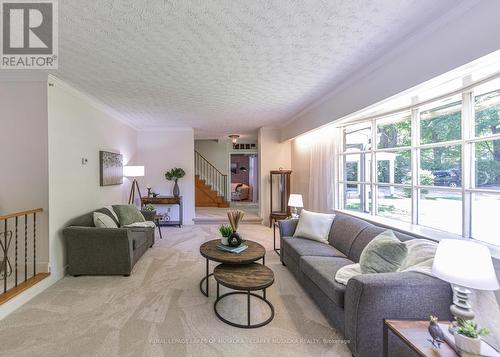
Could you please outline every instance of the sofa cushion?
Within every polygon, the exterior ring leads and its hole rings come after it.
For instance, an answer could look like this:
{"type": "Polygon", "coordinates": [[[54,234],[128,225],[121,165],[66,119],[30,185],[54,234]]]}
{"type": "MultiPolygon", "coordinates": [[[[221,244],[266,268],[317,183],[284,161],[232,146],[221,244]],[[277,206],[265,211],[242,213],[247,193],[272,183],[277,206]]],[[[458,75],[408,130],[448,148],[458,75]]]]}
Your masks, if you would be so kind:
{"type": "Polygon", "coordinates": [[[347,256],[349,256],[352,245],[358,235],[366,228],[372,226],[371,224],[363,220],[353,217],[339,213],[336,216],[331,229],[329,239],[329,243],[347,256]]]}
{"type": "Polygon", "coordinates": [[[337,257],[341,257],[345,258],[346,256],[341,252],[329,245],[308,239],[292,237],[283,237],[282,241],[284,246],[283,249],[292,259],[298,262],[301,256],[316,256],[337,257]]]}
{"type": "Polygon", "coordinates": [[[306,238],[324,243],[328,243],[328,239],[331,228],[335,215],[333,214],[327,214],[312,212],[303,209],[295,232],[294,237],[306,238]]]}
{"type": "Polygon", "coordinates": [[[300,261],[300,270],[311,280],[336,304],[342,308],[344,305],[344,296],[347,287],[335,281],[335,276],[337,271],[344,266],[352,264],[354,263],[346,258],[338,257],[329,257],[307,256],[303,256],[300,261]]]}
{"type": "Polygon", "coordinates": [[[135,205],[113,205],[112,207],[118,216],[120,222],[120,226],[124,226],[132,224],[138,222],[145,222],[145,218],[140,212],[135,205]]]}
{"type": "Polygon", "coordinates": [[[387,273],[397,271],[401,266],[408,253],[408,250],[405,244],[398,239],[391,230],[386,230],[377,236],[367,244],[360,257],[360,266],[363,274],[372,273],[387,273]]]}

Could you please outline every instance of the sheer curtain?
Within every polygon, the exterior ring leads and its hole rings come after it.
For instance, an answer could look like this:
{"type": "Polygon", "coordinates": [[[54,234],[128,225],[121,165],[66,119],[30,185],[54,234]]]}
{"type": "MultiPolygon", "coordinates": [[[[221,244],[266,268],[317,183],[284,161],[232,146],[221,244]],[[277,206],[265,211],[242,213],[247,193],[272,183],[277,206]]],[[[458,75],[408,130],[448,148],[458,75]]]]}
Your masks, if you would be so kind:
{"type": "Polygon", "coordinates": [[[308,209],[316,212],[329,213],[335,209],[338,189],[337,181],[338,159],[338,149],[339,129],[335,128],[325,128],[320,130],[310,148],[310,162],[308,202],[308,209]]]}

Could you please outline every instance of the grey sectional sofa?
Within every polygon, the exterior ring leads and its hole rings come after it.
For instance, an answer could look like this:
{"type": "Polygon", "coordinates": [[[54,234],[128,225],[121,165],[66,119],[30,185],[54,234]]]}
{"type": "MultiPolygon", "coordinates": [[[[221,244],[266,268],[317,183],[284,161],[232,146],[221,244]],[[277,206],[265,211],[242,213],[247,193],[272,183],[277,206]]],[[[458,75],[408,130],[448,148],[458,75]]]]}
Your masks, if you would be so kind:
{"type": "MultiPolygon", "coordinates": [[[[357,357],[375,357],[382,356],[383,332],[383,319],[428,319],[431,314],[436,315],[442,320],[452,319],[448,308],[452,302],[452,291],[449,284],[436,278],[415,272],[404,272],[373,274],[364,274],[350,279],[347,286],[337,283],[334,278],[339,268],[359,261],[362,250],[373,238],[386,229],[357,218],[338,212],[330,229],[329,244],[306,239],[293,237],[298,220],[294,219],[280,221],[281,261],[289,269],[326,316],[332,325],[350,341],[348,345],[353,355],[357,357]]],[[[413,354],[395,339],[390,338],[390,356],[412,356],[413,354]]],[[[415,238],[395,231],[396,235],[403,241],[415,238]]]]}
{"type": "MultiPolygon", "coordinates": [[[[133,267],[140,258],[154,243],[154,228],[148,227],[120,228],[98,228],[94,226],[92,211],[75,219],[63,231],[66,243],[68,274],[75,276],[82,275],[130,275],[133,267]]],[[[109,213],[108,209],[101,209],[96,212],[109,213]]]]}

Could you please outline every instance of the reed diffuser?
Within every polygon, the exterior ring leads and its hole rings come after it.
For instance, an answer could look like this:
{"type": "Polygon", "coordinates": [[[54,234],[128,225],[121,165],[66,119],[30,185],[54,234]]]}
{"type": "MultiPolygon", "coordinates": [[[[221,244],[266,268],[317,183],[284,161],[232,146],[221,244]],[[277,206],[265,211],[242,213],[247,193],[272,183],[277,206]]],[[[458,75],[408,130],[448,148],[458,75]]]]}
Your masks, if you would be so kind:
{"type": "Polygon", "coordinates": [[[234,247],[238,246],[242,243],[242,239],[240,235],[237,231],[239,224],[244,216],[244,212],[240,210],[231,210],[227,212],[229,222],[233,231],[233,232],[229,238],[228,241],[229,246],[234,247]]]}

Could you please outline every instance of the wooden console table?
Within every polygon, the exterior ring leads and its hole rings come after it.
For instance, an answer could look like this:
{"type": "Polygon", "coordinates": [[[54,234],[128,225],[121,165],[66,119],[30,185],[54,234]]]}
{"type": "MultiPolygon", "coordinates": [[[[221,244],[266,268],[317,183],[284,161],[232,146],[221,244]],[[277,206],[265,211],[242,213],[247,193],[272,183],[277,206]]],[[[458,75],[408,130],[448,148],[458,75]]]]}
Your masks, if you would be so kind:
{"type": "Polygon", "coordinates": [[[183,223],[183,205],[182,196],[177,197],[171,196],[159,196],[155,197],[141,197],[141,207],[147,204],[160,205],[179,205],[179,221],[160,221],[160,226],[175,226],[182,227],[183,223]]]}

